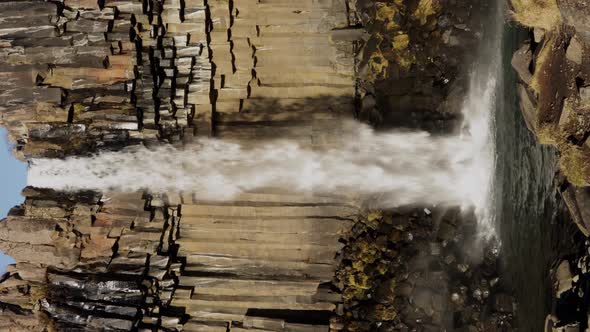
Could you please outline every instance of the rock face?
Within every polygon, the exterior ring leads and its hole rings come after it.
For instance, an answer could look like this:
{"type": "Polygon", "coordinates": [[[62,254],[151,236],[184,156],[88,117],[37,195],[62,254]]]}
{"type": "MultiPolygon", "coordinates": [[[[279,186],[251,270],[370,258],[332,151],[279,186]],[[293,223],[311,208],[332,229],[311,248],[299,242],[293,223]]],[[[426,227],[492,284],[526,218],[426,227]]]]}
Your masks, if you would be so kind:
{"type": "MultiPolygon", "coordinates": [[[[3,24],[1,51],[6,60],[2,62],[2,123],[8,128],[21,158],[56,157],[140,143],[152,144],[158,140],[172,142],[188,141],[196,135],[247,136],[274,135],[276,126],[288,120],[321,117],[318,113],[346,113],[354,103],[354,44],[358,34],[348,24],[347,4],[344,0],[270,4],[250,2],[202,1],[150,2],[145,8],[141,1],[117,1],[103,3],[71,1],[63,4],[31,2],[2,3],[3,24]],[[301,40],[299,48],[289,46],[294,37],[301,40]],[[243,131],[236,131],[235,126],[249,124],[243,131]],[[277,110],[271,114],[265,111],[271,106],[277,110]],[[20,21],[16,27],[11,21],[20,21]],[[316,98],[318,102],[305,102],[316,98]]],[[[305,135],[310,126],[295,134],[305,135]]]]}
{"type": "MultiPolygon", "coordinates": [[[[188,144],[197,136],[213,136],[250,146],[270,138],[290,138],[308,148],[325,148],[343,138],[337,119],[382,112],[393,105],[393,114],[379,114],[378,118],[404,120],[398,123],[433,129],[457,117],[455,105],[462,92],[457,78],[458,62],[428,75],[422,74],[430,62],[430,55],[421,51],[432,41],[444,55],[434,60],[437,65],[465,58],[463,40],[477,41],[470,12],[457,12],[434,0],[405,4],[347,0],[254,0],[114,1],[68,0],[62,1],[13,1],[0,3],[0,123],[8,129],[17,156],[24,160],[86,154],[106,149],[117,150],[129,145],[188,144]],[[410,122],[399,116],[409,109],[413,115],[410,122]],[[433,123],[420,125],[427,117],[433,123]]],[[[23,190],[24,203],[14,208],[0,225],[0,248],[17,260],[0,281],[0,328],[10,331],[322,331],[346,329],[355,324],[340,318],[355,314],[350,290],[369,289],[362,274],[348,279],[342,286],[335,276],[349,263],[340,261],[352,255],[350,236],[359,223],[360,206],[346,197],[293,196],[270,188],[245,194],[230,202],[203,201],[189,193],[58,192],[30,187],[23,190]]],[[[449,291],[430,298],[422,279],[380,282],[375,303],[363,309],[361,320],[386,321],[388,326],[405,316],[419,326],[421,318],[409,312],[399,316],[388,308],[398,294],[415,299],[415,306],[431,317],[449,300],[449,291]]],[[[456,225],[444,225],[437,231],[442,239],[430,242],[432,255],[439,256],[441,242],[453,239],[456,225]]],[[[390,229],[391,242],[402,243],[400,232],[390,229]]],[[[501,299],[495,311],[506,312],[507,300],[501,299]]],[[[397,256],[379,257],[382,266],[391,263],[397,256]]],[[[442,320],[425,324],[431,329],[442,325],[442,320]]],[[[417,255],[417,251],[407,251],[407,260],[417,255]]],[[[445,274],[436,268],[433,278],[445,274]]],[[[410,271],[423,271],[417,265],[410,271]]]]}
{"type": "MultiPolygon", "coordinates": [[[[261,3],[257,1],[212,1],[152,2],[131,1],[10,2],[1,4],[2,20],[2,122],[9,130],[19,158],[60,157],[137,144],[189,143],[194,135],[216,136],[249,144],[266,137],[286,136],[306,146],[328,145],[337,136],[326,129],[336,117],[353,116],[355,91],[354,48],[360,32],[349,26],[348,4],[344,0],[261,3]],[[294,38],[300,47],[292,47],[294,38]]],[[[235,202],[199,202],[188,194],[151,195],[108,193],[69,194],[26,188],[24,205],[13,209],[1,228],[2,247],[19,262],[3,277],[1,302],[6,303],[4,323],[13,330],[34,329],[125,331],[137,329],[213,331],[242,328],[299,331],[327,329],[327,319],[341,298],[328,287],[337,264],[338,239],[358,211],[340,198],[318,198],[311,200],[278,194],[252,193],[235,202]]]]}
{"type": "MultiPolygon", "coordinates": [[[[590,78],[590,53],[586,34],[587,25],[582,17],[585,12],[584,5],[576,2],[558,1],[562,22],[551,30],[538,33],[513,56],[512,64],[520,77],[519,90],[522,111],[529,127],[537,136],[540,142],[557,146],[561,155],[560,162],[561,168],[570,183],[580,186],[589,184],[590,174],[586,161],[590,155],[588,148],[587,138],[590,131],[588,127],[588,103],[585,92],[590,78]]],[[[534,29],[541,30],[540,26],[534,29]]]]}
{"type": "MultiPolygon", "coordinates": [[[[92,192],[72,194],[65,194],[52,191],[27,188],[22,192],[26,199],[23,205],[12,210],[0,229],[3,250],[15,258],[17,264],[9,269],[0,283],[2,290],[0,297],[2,302],[21,310],[19,314],[4,317],[17,322],[32,315],[38,316],[39,320],[34,326],[36,331],[53,326],[59,330],[75,330],[87,327],[112,331],[127,331],[138,324],[138,317],[148,317],[160,303],[160,294],[164,294],[174,283],[169,272],[170,267],[168,251],[173,244],[165,235],[174,225],[174,216],[170,216],[166,209],[150,206],[150,198],[135,194],[123,194],[101,195],[92,192]]],[[[23,327],[15,324],[15,331],[23,327]]]]}

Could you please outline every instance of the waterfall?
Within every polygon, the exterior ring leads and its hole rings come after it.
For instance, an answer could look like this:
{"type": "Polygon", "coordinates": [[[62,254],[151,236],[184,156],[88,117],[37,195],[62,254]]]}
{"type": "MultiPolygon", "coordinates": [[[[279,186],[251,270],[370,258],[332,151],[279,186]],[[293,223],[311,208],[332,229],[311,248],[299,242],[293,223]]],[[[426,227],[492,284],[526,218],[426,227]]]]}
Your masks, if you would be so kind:
{"type": "Polygon", "coordinates": [[[490,206],[495,154],[493,140],[493,116],[496,100],[495,93],[499,84],[501,41],[503,12],[500,3],[492,25],[494,31],[482,41],[483,47],[470,75],[470,87],[463,106],[464,124],[460,134],[452,137],[436,137],[424,132],[395,132],[379,133],[360,123],[347,122],[341,144],[329,148],[313,149],[302,147],[297,142],[283,140],[262,142],[253,149],[217,139],[203,139],[179,149],[169,145],[152,148],[137,146],[118,152],[104,152],[88,157],[72,157],[64,159],[36,159],[31,161],[28,176],[29,185],[66,190],[90,189],[103,190],[134,191],[149,189],[154,192],[177,191],[194,192],[200,199],[229,200],[239,193],[270,187],[286,192],[305,194],[339,194],[374,200],[377,206],[385,208],[414,203],[474,206],[480,221],[482,236],[493,236],[493,218],[490,206]]]}
{"type": "Polygon", "coordinates": [[[494,136],[496,128],[494,112],[502,106],[503,98],[501,94],[503,81],[502,68],[503,35],[506,9],[504,1],[494,1],[492,5],[491,14],[486,25],[487,29],[478,51],[478,55],[470,73],[470,82],[468,92],[465,98],[462,111],[464,118],[464,134],[469,135],[471,143],[471,150],[463,151],[472,161],[472,166],[470,170],[475,173],[462,179],[466,181],[477,181],[479,185],[475,186],[467,183],[463,185],[474,190],[470,193],[471,201],[466,201],[476,207],[481,236],[489,238],[495,235],[495,210],[494,194],[496,162],[498,162],[494,136]]]}
{"type": "Polygon", "coordinates": [[[356,122],[348,122],[342,142],[339,146],[318,150],[303,148],[295,142],[288,140],[263,143],[254,148],[244,148],[238,144],[215,139],[203,139],[181,149],[166,145],[151,149],[139,146],[120,152],[104,152],[91,157],[73,157],[65,159],[38,159],[32,161],[29,171],[29,185],[67,190],[87,189],[133,191],[148,189],[155,192],[180,191],[193,192],[202,199],[229,200],[237,194],[263,188],[273,187],[285,192],[304,194],[337,194],[376,200],[375,204],[383,208],[415,203],[460,205],[469,202],[480,185],[477,178],[479,174],[472,169],[476,164],[472,154],[474,140],[467,137],[434,137],[424,132],[400,132],[378,133],[367,126],[356,122]]]}

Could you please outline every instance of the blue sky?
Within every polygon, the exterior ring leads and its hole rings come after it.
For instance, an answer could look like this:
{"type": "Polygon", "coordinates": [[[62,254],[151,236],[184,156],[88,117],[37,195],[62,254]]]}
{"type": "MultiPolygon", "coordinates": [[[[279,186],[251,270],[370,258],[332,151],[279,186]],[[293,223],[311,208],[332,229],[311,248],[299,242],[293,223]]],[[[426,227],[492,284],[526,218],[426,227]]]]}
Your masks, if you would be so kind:
{"type": "MultiPolygon", "coordinates": [[[[11,155],[9,146],[7,140],[6,131],[0,128],[0,219],[5,218],[9,210],[14,206],[23,203],[23,197],[19,195],[21,191],[26,184],[26,164],[17,160],[11,155]]],[[[5,271],[6,265],[14,262],[11,257],[7,256],[0,252],[0,274],[5,271]]]]}

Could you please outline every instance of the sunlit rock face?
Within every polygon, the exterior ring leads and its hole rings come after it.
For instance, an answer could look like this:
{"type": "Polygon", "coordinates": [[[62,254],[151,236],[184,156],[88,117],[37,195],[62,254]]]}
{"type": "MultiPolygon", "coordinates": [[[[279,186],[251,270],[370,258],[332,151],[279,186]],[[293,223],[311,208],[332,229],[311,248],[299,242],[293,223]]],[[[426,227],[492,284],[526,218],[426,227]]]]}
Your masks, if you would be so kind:
{"type": "MultiPolygon", "coordinates": [[[[0,102],[1,120],[16,145],[15,154],[24,160],[86,156],[142,145],[150,153],[160,153],[158,166],[165,174],[168,159],[175,158],[164,146],[171,143],[178,152],[201,137],[215,137],[251,150],[275,139],[288,140],[316,155],[357,138],[345,136],[344,120],[356,116],[384,127],[405,126],[451,133],[460,116],[466,77],[458,74],[479,29],[465,2],[453,6],[433,1],[389,4],[346,0],[316,1],[80,1],[57,2],[17,1],[0,3],[0,102]]],[[[122,331],[219,331],[252,329],[279,331],[322,331],[348,329],[362,320],[361,328],[375,331],[385,319],[387,326],[416,324],[418,320],[435,329],[454,323],[433,318],[455,310],[450,302],[430,303],[423,289],[408,298],[418,298],[420,314],[400,314],[372,306],[372,314],[358,318],[359,305],[341,294],[360,285],[365,291],[359,300],[369,302],[375,288],[387,293],[382,278],[394,276],[375,268],[358,277],[375,283],[360,283],[337,273],[345,268],[358,240],[372,243],[374,233],[355,234],[355,226],[369,214],[352,189],[342,193],[336,186],[322,192],[296,192],[265,185],[241,191],[223,200],[174,187],[149,188],[149,173],[142,174],[146,187],[135,193],[116,186],[71,192],[28,187],[23,190],[24,204],[13,209],[0,226],[1,247],[18,261],[0,281],[1,327],[7,330],[122,331]]],[[[421,245],[436,245],[460,237],[456,217],[437,233],[444,238],[433,240],[424,235],[440,226],[434,218],[425,218],[420,241],[411,242],[412,230],[399,231],[381,247],[405,248],[404,257],[413,257],[421,245]]],[[[372,253],[375,262],[389,263],[396,257],[379,250],[372,253]]],[[[384,295],[379,304],[391,307],[395,300],[384,295]]],[[[458,328],[476,324],[466,316],[458,328]]],[[[458,263],[452,260],[447,267],[454,270],[458,263]]],[[[420,266],[411,266],[412,271],[424,271],[420,266]]]]}
{"type": "MultiPolygon", "coordinates": [[[[355,90],[354,45],[363,33],[349,25],[350,6],[344,1],[266,4],[255,2],[200,1],[160,2],[120,2],[69,1],[64,3],[10,2],[1,4],[2,10],[2,123],[7,127],[20,159],[65,157],[121,148],[131,145],[186,144],[196,136],[215,136],[256,146],[257,139],[281,136],[314,147],[338,139],[338,128],[329,133],[330,122],[342,116],[353,117],[355,90]]],[[[343,197],[308,198],[270,193],[243,194],[235,203],[202,202],[190,193],[178,194],[69,193],[27,188],[23,205],[13,209],[2,225],[3,248],[18,261],[4,278],[2,300],[6,304],[6,325],[10,329],[106,330],[123,331],[142,328],[227,330],[228,321],[244,327],[279,327],[283,329],[327,329],[327,321],[340,299],[328,286],[337,264],[338,239],[358,210],[343,197]],[[280,313],[291,310],[295,313],[292,320],[280,313]],[[181,215],[187,221],[179,228],[181,215]]]]}

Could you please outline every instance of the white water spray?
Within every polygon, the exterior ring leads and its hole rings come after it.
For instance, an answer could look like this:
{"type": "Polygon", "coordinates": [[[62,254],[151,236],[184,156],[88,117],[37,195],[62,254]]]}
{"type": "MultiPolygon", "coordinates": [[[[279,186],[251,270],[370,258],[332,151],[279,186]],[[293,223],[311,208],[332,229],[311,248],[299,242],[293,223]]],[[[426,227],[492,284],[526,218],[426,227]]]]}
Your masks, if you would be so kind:
{"type": "Polygon", "coordinates": [[[217,200],[230,199],[240,193],[268,187],[277,188],[285,192],[304,194],[340,194],[374,199],[379,196],[377,204],[382,207],[388,207],[419,202],[457,205],[471,200],[472,194],[477,191],[477,174],[472,169],[473,162],[465,152],[471,150],[472,140],[459,137],[434,137],[424,132],[402,133],[377,133],[364,124],[348,122],[344,141],[340,146],[321,150],[304,149],[292,141],[268,142],[252,149],[243,148],[237,144],[214,139],[203,139],[192,145],[179,149],[167,145],[152,149],[136,147],[120,152],[105,152],[92,157],[74,157],[66,159],[37,159],[32,162],[29,172],[29,183],[34,186],[67,190],[86,189],[132,191],[147,189],[155,192],[172,191],[194,192],[200,199],[217,200]]]}
{"type": "Polygon", "coordinates": [[[464,202],[473,204],[478,220],[479,232],[482,238],[489,239],[496,236],[494,201],[495,169],[498,162],[494,134],[496,126],[494,113],[503,101],[497,94],[501,91],[503,83],[502,74],[502,61],[503,35],[506,9],[504,1],[495,1],[489,20],[487,34],[481,43],[477,60],[474,64],[470,74],[470,81],[468,93],[464,101],[462,112],[464,119],[464,127],[469,132],[470,150],[464,151],[464,158],[469,158],[471,162],[470,170],[474,173],[462,178],[465,188],[474,191],[470,193],[471,199],[464,202]],[[474,186],[464,182],[478,179],[478,186],[474,186]]]}
{"type": "Polygon", "coordinates": [[[120,152],[104,152],[92,157],[75,157],[64,159],[38,159],[31,162],[28,180],[30,185],[65,190],[91,189],[102,190],[135,191],[148,189],[153,192],[178,191],[194,192],[201,200],[228,200],[240,193],[270,187],[286,192],[305,194],[340,194],[375,200],[375,206],[390,207],[415,203],[474,206],[480,222],[480,232],[485,238],[494,235],[493,218],[490,207],[495,151],[492,139],[495,96],[500,71],[501,23],[496,23],[498,31],[472,71],[470,87],[463,109],[465,120],[462,134],[452,137],[434,137],[424,132],[404,133],[400,132],[378,133],[360,123],[350,123],[340,146],[324,150],[306,149],[291,141],[268,142],[249,150],[236,144],[213,139],[204,139],[178,150],[170,145],[156,148],[133,147],[120,152]]]}

